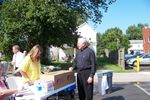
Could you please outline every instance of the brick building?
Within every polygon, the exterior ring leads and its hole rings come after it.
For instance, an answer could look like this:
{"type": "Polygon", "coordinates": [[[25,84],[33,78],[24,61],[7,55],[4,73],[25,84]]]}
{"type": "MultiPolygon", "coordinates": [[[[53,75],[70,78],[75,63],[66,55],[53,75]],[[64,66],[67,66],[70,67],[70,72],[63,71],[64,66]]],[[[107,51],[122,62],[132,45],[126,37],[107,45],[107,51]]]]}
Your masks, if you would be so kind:
{"type": "Polygon", "coordinates": [[[143,41],[144,53],[150,53],[150,27],[146,27],[144,28],[143,29],[143,33],[142,31],[143,35],[143,41]]]}

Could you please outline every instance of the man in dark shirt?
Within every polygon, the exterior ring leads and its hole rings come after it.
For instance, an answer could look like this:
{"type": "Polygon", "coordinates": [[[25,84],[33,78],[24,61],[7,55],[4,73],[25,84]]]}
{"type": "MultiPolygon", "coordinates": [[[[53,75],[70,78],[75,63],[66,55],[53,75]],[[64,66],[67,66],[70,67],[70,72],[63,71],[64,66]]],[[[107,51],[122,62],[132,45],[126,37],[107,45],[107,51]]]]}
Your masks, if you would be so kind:
{"type": "Polygon", "coordinates": [[[77,69],[77,80],[78,90],[79,96],[79,100],[93,100],[93,80],[96,69],[96,59],[94,51],[92,49],[88,48],[88,42],[83,38],[79,38],[78,41],[78,49],[74,62],[73,66],[68,69],[71,71],[72,71],[76,69],[77,69]]]}

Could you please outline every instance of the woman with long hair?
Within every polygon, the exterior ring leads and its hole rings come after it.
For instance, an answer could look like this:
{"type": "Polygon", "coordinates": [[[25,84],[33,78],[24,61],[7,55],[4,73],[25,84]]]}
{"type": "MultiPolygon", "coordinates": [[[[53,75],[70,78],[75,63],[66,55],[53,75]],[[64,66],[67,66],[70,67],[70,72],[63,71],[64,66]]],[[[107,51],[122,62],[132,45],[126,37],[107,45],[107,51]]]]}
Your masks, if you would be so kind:
{"type": "Polygon", "coordinates": [[[29,85],[33,83],[35,81],[39,79],[40,79],[41,68],[40,59],[42,50],[40,46],[41,45],[36,44],[38,45],[36,45],[33,47],[25,58],[21,66],[21,67],[20,71],[23,79],[23,83],[28,83],[29,85]]]}

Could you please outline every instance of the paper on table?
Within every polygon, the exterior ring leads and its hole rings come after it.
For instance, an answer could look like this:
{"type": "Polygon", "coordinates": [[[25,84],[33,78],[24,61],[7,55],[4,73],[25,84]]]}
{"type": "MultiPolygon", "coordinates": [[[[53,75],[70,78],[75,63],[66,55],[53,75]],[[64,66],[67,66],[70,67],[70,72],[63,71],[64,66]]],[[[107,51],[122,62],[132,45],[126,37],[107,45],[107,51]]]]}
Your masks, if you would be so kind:
{"type": "Polygon", "coordinates": [[[24,90],[17,92],[15,95],[15,96],[20,95],[24,95],[22,96],[29,95],[34,95],[34,93],[32,91],[28,90],[24,90]]]}

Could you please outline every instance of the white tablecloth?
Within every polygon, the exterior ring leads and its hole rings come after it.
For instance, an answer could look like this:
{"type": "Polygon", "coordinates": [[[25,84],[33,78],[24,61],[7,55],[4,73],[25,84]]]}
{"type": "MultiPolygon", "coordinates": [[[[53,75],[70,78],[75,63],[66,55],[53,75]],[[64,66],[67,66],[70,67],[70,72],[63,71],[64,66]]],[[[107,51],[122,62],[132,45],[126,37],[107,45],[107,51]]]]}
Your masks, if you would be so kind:
{"type": "Polygon", "coordinates": [[[53,95],[63,90],[67,89],[67,88],[72,86],[76,84],[75,82],[73,83],[72,83],[61,88],[51,91],[47,92],[48,93],[37,92],[36,94],[31,92],[32,91],[26,92],[22,95],[24,96],[19,97],[15,97],[16,100],[44,100],[48,97],[53,95]]]}

